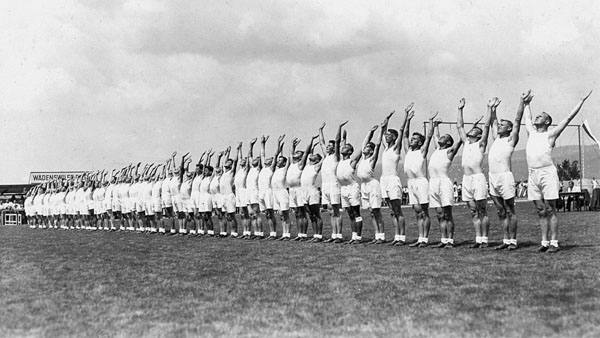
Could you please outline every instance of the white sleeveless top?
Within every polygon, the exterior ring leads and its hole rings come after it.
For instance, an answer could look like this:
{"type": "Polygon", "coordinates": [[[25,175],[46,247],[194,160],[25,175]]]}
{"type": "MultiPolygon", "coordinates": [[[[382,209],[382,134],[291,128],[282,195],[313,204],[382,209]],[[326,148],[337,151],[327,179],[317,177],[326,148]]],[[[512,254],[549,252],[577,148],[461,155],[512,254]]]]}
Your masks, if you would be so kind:
{"type": "Polygon", "coordinates": [[[444,149],[436,149],[430,158],[429,163],[429,172],[430,178],[441,178],[448,177],[447,174],[451,164],[450,158],[449,160],[448,155],[448,148],[444,149]]]}
{"type": "Polygon", "coordinates": [[[511,157],[514,151],[514,147],[509,144],[510,136],[500,138],[499,137],[494,141],[489,150],[488,156],[489,168],[489,172],[493,174],[498,174],[512,171],[511,170],[511,157]]]}
{"type": "Polygon", "coordinates": [[[288,169],[286,177],[286,180],[288,187],[292,188],[299,187],[301,183],[300,180],[302,174],[302,170],[300,170],[299,166],[299,162],[295,162],[297,163],[291,163],[288,169]]]}
{"type": "Polygon", "coordinates": [[[336,176],[340,184],[344,186],[350,185],[356,182],[355,169],[350,165],[351,159],[342,159],[338,164],[336,172],[336,176]]]}
{"type": "Polygon", "coordinates": [[[553,162],[551,156],[552,147],[550,145],[548,138],[549,132],[536,132],[535,130],[529,133],[526,148],[526,155],[528,167],[534,169],[546,167],[553,165],[553,162]]]}
{"type": "Polygon", "coordinates": [[[220,181],[220,176],[215,176],[210,180],[209,189],[210,194],[218,194],[220,193],[220,189],[219,188],[220,184],[219,179],[220,181]]]}
{"type": "Polygon", "coordinates": [[[272,171],[270,167],[264,167],[260,172],[258,178],[258,186],[259,190],[267,190],[271,188],[271,179],[273,175],[274,172],[272,171]]]}
{"type": "Polygon", "coordinates": [[[393,146],[383,151],[382,158],[382,172],[381,176],[398,176],[397,171],[397,166],[400,160],[400,155],[395,151],[393,146]]]}
{"type": "Polygon", "coordinates": [[[249,189],[253,189],[257,190],[258,188],[258,181],[259,171],[258,167],[251,167],[247,175],[246,182],[246,187],[249,189]]]}
{"type": "Polygon", "coordinates": [[[424,159],[421,148],[417,150],[408,150],[405,156],[404,163],[404,171],[408,178],[409,179],[425,177],[424,172],[424,159]]]}
{"type": "Polygon", "coordinates": [[[284,167],[281,168],[277,167],[273,175],[271,180],[273,189],[277,189],[281,190],[286,188],[286,168],[284,167]]]}
{"type": "Polygon", "coordinates": [[[238,191],[245,188],[246,186],[246,177],[247,173],[245,168],[241,167],[239,167],[234,177],[234,182],[235,186],[238,191]]]}
{"type": "Polygon", "coordinates": [[[182,199],[190,199],[191,195],[191,180],[185,179],[184,179],[180,187],[180,195],[182,199]]]}
{"type": "Polygon", "coordinates": [[[209,176],[207,176],[202,179],[200,186],[200,193],[208,194],[211,181],[211,177],[209,176]]]}
{"type": "Polygon", "coordinates": [[[476,141],[478,142],[468,143],[468,142],[463,145],[462,160],[462,165],[465,176],[476,173],[481,173],[482,168],[483,154],[480,147],[480,141],[476,141]]]}
{"type": "Polygon", "coordinates": [[[162,196],[163,199],[170,200],[171,198],[171,194],[169,188],[170,182],[170,178],[166,177],[165,177],[162,182],[161,186],[162,196]]]}
{"type": "Polygon", "coordinates": [[[337,181],[336,170],[339,162],[336,159],[335,154],[327,155],[323,160],[321,170],[322,181],[323,185],[332,183],[336,185],[337,181]]]}
{"type": "Polygon", "coordinates": [[[232,171],[233,170],[227,170],[222,173],[219,183],[219,189],[221,193],[221,194],[225,194],[228,195],[233,193],[233,183],[234,177],[232,171]]]}
{"type": "Polygon", "coordinates": [[[302,172],[301,179],[301,187],[314,187],[318,173],[315,169],[314,165],[307,164],[302,172]]]}
{"type": "Polygon", "coordinates": [[[365,183],[369,182],[374,179],[374,172],[371,163],[372,157],[365,159],[363,158],[359,163],[357,167],[356,174],[357,180],[361,183],[365,183]]]}
{"type": "Polygon", "coordinates": [[[159,199],[161,196],[162,181],[158,180],[157,182],[153,183],[152,188],[152,198],[157,199],[159,199]]]}

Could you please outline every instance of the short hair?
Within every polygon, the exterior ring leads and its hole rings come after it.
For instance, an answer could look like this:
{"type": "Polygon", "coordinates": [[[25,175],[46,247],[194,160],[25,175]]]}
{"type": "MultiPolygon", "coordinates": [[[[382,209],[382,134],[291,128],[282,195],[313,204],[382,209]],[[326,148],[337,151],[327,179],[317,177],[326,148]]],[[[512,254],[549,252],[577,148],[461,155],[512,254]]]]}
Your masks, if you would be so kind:
{"type": "Polygon", "coordinates": [[[502,119],[499,121],[507,123],[510,128],[512,129],[513,127],[513,122],[509,120],[503,119],[502,119]]]}
{"type": "Polygon", "coordinates": [[[413,132],[412,136],[417,136],[419,138],[419,142],[423,144],[424,144],[424,143],[426,139],[424,135],[418,132],[413,132]]]}
{"type": "Polygon", "coordinates": [[[479,133],[480,134],[484,133],[483,132],[483,130],[479,127],[475,126],[470,130],[477,130],[479,133]]]}
{"type": "Polygon", "coordinates": [[[454,142],[454,140],[452,136],[448,134],[445,135],[448,137],[448,141],[447,139],[446,144],[447,144],[451,147],[453,146],[454,142]]]}
{"type": "Polygon", "coordinates": [[[204,169],[208,169],[211,173],[214,169],[212,166],[208,165],[204,167],[206,168],[204,169]]]}
{"type": "Polygon", "coordinates": [[[317,153],[313,155],[319,158],[319,162],[322,158],[322,156],[318,153],[317,153]]]}
{"type": "Polygon", "coordinates": [[[351,152],[354,152],[354,148],[350,143],[346,143],[345,146],[348,147],[351,152]]]}
{"type": "Polygon", "coordinates": [[[398,131],[394,129],[387,129],[387,133],[388,131],[389,133],[394,135],[397,139],[398,135],[398,131]]]}
{"type": "Polygon", "coordinates": [[[334,145],[335,145],[336,141],[331,139],[327,142],[334,145]]]}
{"type": "Polygon", "coordinates": [[[375,144],[372,142],[368,142],[364,145],[370,147],[374,149],[375,149],[375,144]]]}
{"type": "Polygon", "coordinates": [[[283,159],[284,160],[284,164],[287,164],[288,159],[286,158],[288,157],[283,156],[279,156],[279,159],[283,159]]]}

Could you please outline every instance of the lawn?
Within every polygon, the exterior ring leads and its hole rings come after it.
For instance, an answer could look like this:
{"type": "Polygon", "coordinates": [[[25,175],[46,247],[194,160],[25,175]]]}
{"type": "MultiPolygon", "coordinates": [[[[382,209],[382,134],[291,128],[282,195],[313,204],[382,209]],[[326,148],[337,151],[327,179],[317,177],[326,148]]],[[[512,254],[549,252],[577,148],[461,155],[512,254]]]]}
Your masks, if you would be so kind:
{"type": "MultiPolygon", "coordinates": [[[[467,248],[475,236],[466,208],[455,207],[457,248],[452,249],[393,247],[382,245],[354,245],[185,237],[113,232],[98,232],[31,229],[25,226],[0,226],[0,336],[97,337],[162,336],[396,336],[513,337],[517,336],[600,337],[600,213],[588,212],[560,213],[562,251],[554,254],[536,252],[540,238],[536,215],[530,203],[524,202],[516,206],[520,221],[518,251],[467,248]]],[[[496,244],[502,241],[495,211],[491,205],[492,232],[490,238],[496,244]]],[[[408,221],[407,236],[412,241],[416,239],[417,232],[412,211],[404,208],[408,221]]],[[[393,229],[386,209],[386,238],[393,238],[393,229]]],[[[439,241],[437,222],[433,219],[431,241],[439,241]]],[[[373,228],[367,223],[364,239],[373,238],[373,228]]],[[[344,236],[349,239],[348,221],[345,217],[344,236]]],[[[326,215],[326,234],[331,233],[326,215]]]]}

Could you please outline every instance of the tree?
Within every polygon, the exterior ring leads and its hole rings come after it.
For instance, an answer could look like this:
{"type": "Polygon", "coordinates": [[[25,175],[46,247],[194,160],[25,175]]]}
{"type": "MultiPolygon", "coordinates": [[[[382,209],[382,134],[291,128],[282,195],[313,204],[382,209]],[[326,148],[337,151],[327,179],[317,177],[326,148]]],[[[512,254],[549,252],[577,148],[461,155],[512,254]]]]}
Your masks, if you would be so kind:
{"type": "Polygon", "coordinates": [[[568,181],[576,179],[580,179],[581,174],[578,161],[571,162],[569,159],[566,159],[557,165],[557,170],[560,181],[568,181]]]}

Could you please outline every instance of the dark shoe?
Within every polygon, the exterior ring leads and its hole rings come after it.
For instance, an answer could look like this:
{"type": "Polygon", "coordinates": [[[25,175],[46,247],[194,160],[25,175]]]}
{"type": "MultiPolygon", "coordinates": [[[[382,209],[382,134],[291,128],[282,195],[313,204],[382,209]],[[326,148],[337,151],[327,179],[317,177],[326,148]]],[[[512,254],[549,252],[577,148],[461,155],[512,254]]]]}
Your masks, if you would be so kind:
{"type": "Polygon", "coordinates": [[[489,247],[489,244],[486,242],[482,242],[479,247],[481,248],[485,248],[489,247]]]}
{"type": "Polygon", "coordinates": [[[323,242],[323,239],[321,238],[313,238],[312,243],[318,243],[323,242]]]}
{"type": "Polygon", "coordinates": [[[537,252],[545,252],[550,248],[547,246],[542,246],[544,245],[540,246],[537,250],[537,252]]]}
{"type": "Polygon", "coordinates": [[[284,241],[290,241],[291,240],[290,237],[283,237],[279,240],[284,241]]]}
{"type": "Polygon", "coordinates": [[[396,243],[400,242],[396,240],[394,240],[387,245],[392,246],[396,245],[396,243]]]}
{"type": "Polygon", "coordinates": [[[263,240],[266,238],[263,236],[256,236],[255,235],[254,240],[263,240]]]}
{"type": "Polygon", "coordinates": [[[428,243],[423,242],[419,242],[421,243],[418,243],[418,247],[421,248],[423,248],[428,247],[428,243]]]}
{"type": "Polygon", "coordinates": [[[343,243],[344,243],[343,239],[337,238],[332,242],[336,244],[343,243]]]}
{"type": "Polygon", "coordinates": [[[265,239],[267,240],[277,240],[277,237],[271,236],[270,236],[265,239]]]}
{"type": "Polygon", "coordinates": [[[368,243],[364,243],[362,240],[356,239],[351,243],[354,244],[366,244],[368,243]]]}
{"type": "Polygon", "coordinates": [[[432,246],[434,248],[442,248],[446,246],[446,243],[443,243],[441,242],[437,244],[432,246]]]}
{"type": "Polygon", "coordinates": [[[476,248],[480,248],[481,243],[475,243],[470,245],[469,244],[469,248],[475,249],[476,248]]]}
{"type": "Polygon", "coordinates": [[[560,249],[558,246],[551,245],[547,251],[549,253],[555,253],[561,250],[560,249]]]}
{"type": "Polygon", "coordinates": [[[293,238],[292,241],[301,241],[302,239],[303,238],[296,236],[298,237],[293,238]]]}
{"type": "Polygon", "coordinates": [[[412,243],[407,246],[411,247],[420,247],[420,244],[423,242],[417,242],[419,241],[412,243]]]}
{"type": "Polygon", "coordinates": [[[447,243],[445,246],[445,248],[454,248],[454,244],[452,243],[447,243]]]}
{"type": "Polygon", "coordinates": [[[370,241],[365,243],[366,244],[376,244],[378,240],[379,239],[374,239],[370,241]]]}
{"type": "Polygon", "coordinates": [[[507,250],[516,250],[518,248],[516,244],[509,244],[507,248],[507,250]]]}
{"type": "Polygon", "coordinates": [[[329,238],[329,239],[322,241],[325,243],[330,243],[335,242],[336,238],[329,238]]]}
{"type": "Polygon", "coordinates": [[[508,244],[504,243],[502,243],[502,244],[495,247],[494,246],[494,250],[501,250],[506,249],[510,246],[508,244]]]}
{"type": "Polygon", "coordinates": [[[354,244],[354,241],[356,240],[352,239],[351,240],[345,243],[346,244],[354,244]]]}
{"type": "Polygon", "coordinates": [[[383,240],[380,239],[376,241],[375,244],[385,244],[386,242],[387,241],[383,240]]]}
{"type": "Polygon", "coordinates": [[[406,242],[404,241],[396,241],[398,242],[394,245],[397,246],[402,246],[406,245],[406,242]]]}

